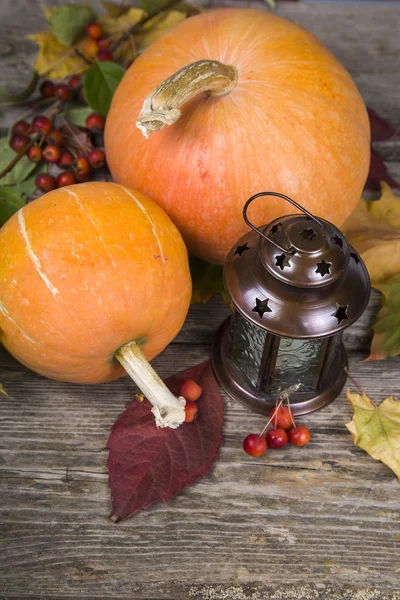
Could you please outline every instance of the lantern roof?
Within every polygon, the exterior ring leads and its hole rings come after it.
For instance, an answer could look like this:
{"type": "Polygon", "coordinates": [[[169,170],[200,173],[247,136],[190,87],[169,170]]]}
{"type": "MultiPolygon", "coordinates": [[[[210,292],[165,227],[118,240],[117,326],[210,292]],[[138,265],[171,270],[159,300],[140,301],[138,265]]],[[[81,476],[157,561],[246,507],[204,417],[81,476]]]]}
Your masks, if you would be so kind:
{"type": "Polygon", "coordinates": [[[366,308],[370,293],[370,282],[367,270],[360,256],[349,244],[341,231],[326,220],[316,218],[286,196],[273,193],[262,193],[254,196],[245,204],[244,219],[253,230],[241,238],[229,253],[224,269],[224,281],[226,290],[236,310],[254,324],[271,333],[285,337],[312,338],[328,336],[345,329],[357,320],[366,308]],[[286,215],[259,229],[249,222],[246,212],[250,203],[261,195],[275,195],[285,198],[305,213],[286,215]]]}

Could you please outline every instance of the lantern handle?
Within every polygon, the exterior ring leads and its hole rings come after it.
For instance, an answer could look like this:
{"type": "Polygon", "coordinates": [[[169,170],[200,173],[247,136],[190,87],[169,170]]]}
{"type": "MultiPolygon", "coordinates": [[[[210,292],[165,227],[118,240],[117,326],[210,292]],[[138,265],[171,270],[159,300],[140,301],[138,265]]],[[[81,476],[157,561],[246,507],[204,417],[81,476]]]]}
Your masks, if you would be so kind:
{"type": "Polygon", "coordinates": [[[247,225],[262,237],[272,244],[280,250],[285,253],[294,253],[295,250],[291,247],[285,249],[270,238],[254,225],[250,222],[247,216],[247,210],[250,204],[256,199],[263,196],[272,196],[279,197],[287,201],[293,205],[314,221],[324,230],[324,228],[321,222],[309,212],[296,202],[292,199],[287,196],[280,193],[274,192],[261,192],[254,195],[248,199],[244,206],[243,211],[243,218],[247,225]]]}

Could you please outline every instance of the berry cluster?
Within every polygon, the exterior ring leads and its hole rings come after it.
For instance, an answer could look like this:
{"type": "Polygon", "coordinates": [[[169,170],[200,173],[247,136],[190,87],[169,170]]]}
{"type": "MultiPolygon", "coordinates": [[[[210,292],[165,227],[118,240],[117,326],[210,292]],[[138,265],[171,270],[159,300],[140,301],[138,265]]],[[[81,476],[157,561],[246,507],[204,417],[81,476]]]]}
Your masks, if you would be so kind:
{"type": "Polygon", "coordinates": [[[82,41],[79,48],[86,58],[92,60],[95,58],[100,61],[112,61],[113,57],[111,49],[111,39],[105,36],[101,25],[97,22],[91,22],[86,27],[87,36],[82,41]]]}
{"type": "Polygon", "coordinates": [[[267,448],[276,449],[284,447],[289,441],[296,446],[304,446],[309,442],[311,437],[310,432],[306,426],[302,425],[296,425],[289,405],[285,407],[280,401],[271,412],[269,421],[259,434],[251,434],[246,437],[243,442],[243,449],[251,456],[258,457],[264,454],[267,448]],[[265,432],[270,424],[274,426],[269,429],[264,436],[265,432]]]}
{"type": "Polygon", "coordinates": [[[180,389],[180,396],[182,396],[186,399],[185,412],[185,422],[192,422],[196,419],[198,412],[198,407],[196,403],[202,393],[202,389],[197,383],[190,379],[187,379],[182,382],[180,389]]]}
{"type": "MultiPolygon", "coordinates": [[[[55,127],[55,121],[44,114],[34,117],[31,123],[23,120],[16,121],[12,128],[9,144],[12,149],[19,154],[26,151],[27,156],[31,162],[37,163],[44,161],[50,166],[57,167],[55,175],[48,173],[40,173],[36,179],[36,185],[42,192],[47,192],[59,187],[69,185],[89,179],[91,169],[98,169],[104,167],[106,163],[106,157],[103,149],[94,147],[90,135],[100,134],[104,128],[105,120],[101,115],[93,113],[86,118],[86,128],[73,128],[67,124],[59,128],[55,127]],[[76,133],[85,133],[85,141],[78,146],[73,141],[77,137],[76,133]]],[[[44,81],[41,87],[42,94],[47,93],[50,87],[55,85],[50,81],[44,81]]],[[[80,77],[78,82],[75,76],[75,85],[80,84],[80,77]]],[[[68,93],[71,88],[66,86],[68,93]]]]}

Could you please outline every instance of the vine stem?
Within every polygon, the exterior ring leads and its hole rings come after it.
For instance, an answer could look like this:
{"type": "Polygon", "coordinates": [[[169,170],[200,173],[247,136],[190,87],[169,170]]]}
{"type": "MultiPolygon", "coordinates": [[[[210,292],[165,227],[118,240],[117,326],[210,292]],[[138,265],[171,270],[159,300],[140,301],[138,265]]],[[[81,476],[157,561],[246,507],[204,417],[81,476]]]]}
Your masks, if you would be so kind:
{"type": "MultiPolygon", "coordinates": [[[[366,392],[365,391],[355,378],[350,374],[347,368],[348,367],[344,367],[344,370],[357,389],[363,394],[367,396],[366,392]]],[[[368,396],[372,404],[376,407],[378,405],[368,396]]]]}
{"type": "Polygon", "coordinates": [[[155,417],[157,428],[169,427],[175,429],[179,427],[185,420],[185,399],[181,396],[177,398],[172,393],[147,361],[139,345],[136,341],[131,341],[120,347],[114,354],[114,358],[119,361],[127,373],[134,381],[153,406],[152,411],[155,417]]]}

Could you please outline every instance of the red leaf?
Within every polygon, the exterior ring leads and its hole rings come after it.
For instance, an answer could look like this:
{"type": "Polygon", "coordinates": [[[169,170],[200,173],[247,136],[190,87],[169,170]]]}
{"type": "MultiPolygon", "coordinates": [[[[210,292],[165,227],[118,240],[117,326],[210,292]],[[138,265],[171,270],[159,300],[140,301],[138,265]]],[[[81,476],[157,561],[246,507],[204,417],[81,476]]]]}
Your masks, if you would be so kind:
{"type": "Polygon", "coordinates": [[[223,401],[209,361],[169,378],[165,382],[171,391],[178,397],[181,382],[185,379],[193,379],[202,387],[203,393],[197,402],[199,409],[197,419],[192,423],[184,423],[177,429],[156,427],[150,404],[146,399],[142,404],[135,400],[129,403],[126,410],[115,423],[107,444],[110,451],[108,464],[112,506],[111,519],[115,522],[131,516],[135,511],[149,506],[160,498],[166,502],[183,488],[209,472],[222,441],[223,415],[223,401]]]}
{"type": "MultiPolygon", "coordinates": [[[[381,157],[373,150],[371,148],[371,156],[370,167],[365,189],[374,190],[380,190],[380,183],[383,181],[393,188],[400,189],[400,185],[395,179],[391,177],[385,164],[381,157]]],[[[387,140],[399,135],[399,131],[396,130],[375,112],[372,109],[368,108],[368,114],[370,122],[371,132],[371,143],[387,140]]]]}
{"type": "Polygon", "coordinates": [[[381,157],[373,151],[371,151],[371,156],[370,169],[368,175],[367,181],[365,187],[367,189],[380,190],[380,184],[382,181],[386,182],[389,186],[393,188],[400,189],[400,185],[395,179],[391,177],[385,164],[381,157]]]}
{"type": "Polygon", "coordinates": [[[372,109],[368,108],[368,114],[370,122],[371,132],[371,143],[387,140],[395,136],[399,135],[399,132],[396,130],[382,118],[376,113],[372,109]]]}

